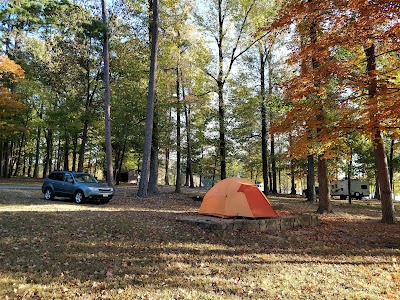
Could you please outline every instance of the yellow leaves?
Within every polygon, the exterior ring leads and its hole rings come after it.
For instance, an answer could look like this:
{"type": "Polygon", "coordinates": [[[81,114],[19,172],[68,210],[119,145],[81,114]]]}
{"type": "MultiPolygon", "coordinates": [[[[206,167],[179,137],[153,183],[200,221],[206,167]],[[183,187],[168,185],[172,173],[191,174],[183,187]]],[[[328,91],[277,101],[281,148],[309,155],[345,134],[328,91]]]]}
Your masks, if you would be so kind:
{"type": "Polygon", "coordinates": [[[9,91],[5,84],[15,82],[20,78],[23,78],[25,74],[22,68],[12,60],[9,59],[5,54],[0,57],[0,118],[3,120],[0,123],[0,129],[4,132],[11,133],[15,133],[21,131],[21,123],[15,122],[16,116],[18,116],[24,107],[23,103],[18,101],[18,95],[9,91]]]}
{"type": "Polygon", "coordinates": [[[23,78],[24,78],[25,74],[24,70],[22,69],[20,65],[16,64],[14,61],[9,59],[7,55],[4,55],[0,56],[0,82],[4,82],[2,81],[7,80],[14,82],[18,80],[16,79],[23,78]]]}
{"type": "Polygon", "coordinates": [[[3,110],[0,110],[0,115],[1,115],[3,111],[4,114],[4,109],[8,107],[13,107],[14,109],[18,109],[23,107],[23,105],[22,103],[17,101],[16,96],[14,93],[9,92],[5,89],[4,88],[0,88],[0,101],[1,99],[0,108],[3,110]]]}
{"type": "Polygon", "coordinates": [[[370,270],[365,267],[364,265],[360,265],[359,269],[360,269],[361,272],[365,274],[367,278],[372,279],[373,277],[373,276],[370,270]]]}
{"type": "Polygon", "coordinates": [[[0,117],[2,121],[0,123],[0,127],[3,131],[6,127],[12,128],[11,129],[16,126],[15,121],[14,123],[15,116],[16,116],[21,112],[24,107],[23,103],[17,101],[16,96],[14,93],[9,92],[5,89],[0,89],[0,117]]]}

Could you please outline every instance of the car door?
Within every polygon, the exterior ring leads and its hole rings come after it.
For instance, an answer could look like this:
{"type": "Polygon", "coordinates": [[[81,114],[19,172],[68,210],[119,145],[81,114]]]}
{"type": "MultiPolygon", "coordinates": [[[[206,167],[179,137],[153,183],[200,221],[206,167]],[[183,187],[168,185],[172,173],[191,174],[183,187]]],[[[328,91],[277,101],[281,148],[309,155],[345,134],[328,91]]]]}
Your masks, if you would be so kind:
{"type": "Polygon", "coordinates": [[[74,193],[75,188],[74,187],[74,179],[71,173],[66,173],[64,174],[63,191],[63,195],[67,197],[72,197],[74,193]]]}
{"type": "Polygon", "coordinates": [[[56,173],[54,177],[54,179],[52,183],[53,184],[54,194],[56,196],[63,196],[64,191],[63,193],[64,186],[63,188],[64,177],[64,173],[56,173]]]}

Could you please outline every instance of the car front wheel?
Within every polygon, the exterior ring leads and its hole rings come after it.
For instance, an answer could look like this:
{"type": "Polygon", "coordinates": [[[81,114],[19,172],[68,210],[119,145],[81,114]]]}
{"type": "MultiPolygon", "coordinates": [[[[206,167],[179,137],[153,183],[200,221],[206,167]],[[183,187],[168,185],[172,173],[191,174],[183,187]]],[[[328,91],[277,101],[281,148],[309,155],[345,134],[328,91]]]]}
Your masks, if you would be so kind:
{"type": "Polygon", "coordinates": [[[47,200],[52,200],[54,199],[54,195],[51,189],[49,188],[47,188],[44,193],[44,199],[47,200]]]}
{"type": "Polygon", "coordinates": [[[81,191],[77,191],[74,196],[74,199],[75,203],[80,204],[84,203],[85,198],[83,192],[81,191]]]}

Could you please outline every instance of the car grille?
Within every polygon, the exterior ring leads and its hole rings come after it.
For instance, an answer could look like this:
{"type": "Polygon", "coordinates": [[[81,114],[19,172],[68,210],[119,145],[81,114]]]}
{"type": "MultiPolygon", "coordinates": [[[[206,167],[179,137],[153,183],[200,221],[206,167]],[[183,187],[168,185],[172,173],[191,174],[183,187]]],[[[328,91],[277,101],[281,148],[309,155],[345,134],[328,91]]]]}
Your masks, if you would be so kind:
{"type": "Polygon", "coordinates": [[[99,188],[99,191],[102,192],[111,192],[111,189],[109,188],[99,188]]]}

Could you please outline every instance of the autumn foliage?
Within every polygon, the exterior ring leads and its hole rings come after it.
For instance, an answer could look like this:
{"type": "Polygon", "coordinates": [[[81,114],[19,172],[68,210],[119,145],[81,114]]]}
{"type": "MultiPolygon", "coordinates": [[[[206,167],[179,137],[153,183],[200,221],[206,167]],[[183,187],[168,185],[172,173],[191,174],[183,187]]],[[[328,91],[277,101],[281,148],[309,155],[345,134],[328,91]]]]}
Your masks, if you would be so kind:
{"type": "Polygon", "coordinates": [[[280,14],[270,27],[274,29],[294,31],[294,41],[291,46],[292,55],[288,61],[293,65],[294,75],[284,86],[288,111],[273,130],[277,131],[290,132],[292,136],[291,154],[295,157],[317,154],[325,159],[347,150],[346,139],[349,135],[369,135],[374,145],[375,159],[380,187],[384,195],[382,199],[383,209],[383,220],[387,222],[395,222],[394,212],[390,192],[382,133],[394,134],[394,128],[398,128],[400,118],[399,101],[400,88],[399,75],[400,60],[398,53],[400,46],[400,27],[397,17],[400,11],[400,4],[396,1],[366,0],[344,1],[309,1],[288,1],[280,14]]]}
{"type": "Polygon", "coordinates": [[[398,69],[400,65],[400,59],[397,52],[400,47],[399,33],[400,29],[398,22],[393,20],[394,16],[399,15],[400,5],[395,1],[288,1],[283,12],[271,27],[282,29],[294,24],[296,28],[296,42],[291,45],[292,55],[288,61],[294,65],[295,76],[285,84],[286,100],[290,107],[285,117],[274,129],[295,129],[297,139],[293,144],[293,152],[297,157],[311,152],[325,152],[328,156],[340,150],[343,145],[343,136],[352,132],[367,133],[378,127],[388,132],[399,125],[400,105],[398,101],[400,90],[398,69]],[[372,104],[368,96],[370,81],[366,71],[367,59],[364,49],[374,44],[376,48],[375,56],[377,67],[373,74],[376,78],[377,92],[372,104]],[[310,29],[317,25],[317,37],[311,44],[310,29]],[[310,130],[319,128],[319,133],[312,139],[308,138],[310,130]],[[325,112],[323,120],[314,118],[321,109],[325,112]],[[312,64],[317,61],[317,67],[312,64]],[[305,150],[304,145],[310,145],[305,150]]]}
{"type": "Polygon", "coordinates": [[[1,86],[3,86],[8,83],[17,81],[19,78],[23,78],[25,75],[25,73],[21,67],[13,61],[14,60],[9,59],[7,55],[4,55],[0,56],[0,82],[1,86]]]}
{"type": "Polygon", "coordinates": [[[24,106],[22,102],[18,101],[18,95],[10,90],[11,85],[15,82],[24,77],[24,72],[22,68],[12,60],[11,60],[5,55],[0,56],[0,128],[2,135],[6,135],[13,134],[21,130],[21,126],[19,126],[18,122],[15,122],[15,117],[20,113],[24,106]]]}

